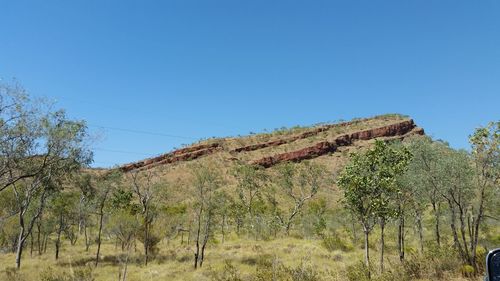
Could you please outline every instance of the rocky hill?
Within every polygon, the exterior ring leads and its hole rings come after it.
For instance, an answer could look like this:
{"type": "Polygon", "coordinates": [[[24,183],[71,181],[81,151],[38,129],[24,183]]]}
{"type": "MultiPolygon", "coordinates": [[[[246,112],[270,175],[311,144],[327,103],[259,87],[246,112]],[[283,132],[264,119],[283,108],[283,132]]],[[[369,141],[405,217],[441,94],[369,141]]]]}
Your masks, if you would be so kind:
{"type": "Polygon", "coordinates": [[[151,158],[121,166],[120,169],[125,172],[148,170],[153,170],[161,174],[173,170],[178,170],[193,162],[205,161],[220,162],[221,166],[229,167],[236,163],[245,163],[268,168],[285,161],[297,162],[308,159],[316,159],[323,162],[329,166],[336,166],[346,160],[348,152],[370,144],[375,139],[401,139],[416,134],[420,135],[424,134],[424,130],[416,125],[413,120],[405,116],[394,114],[389,114],[333,124],[325,124],[316,126],[277,130],[271,133],[259,134],[242,137],[222,138],[216,138],[207,140],[151,158]]]}

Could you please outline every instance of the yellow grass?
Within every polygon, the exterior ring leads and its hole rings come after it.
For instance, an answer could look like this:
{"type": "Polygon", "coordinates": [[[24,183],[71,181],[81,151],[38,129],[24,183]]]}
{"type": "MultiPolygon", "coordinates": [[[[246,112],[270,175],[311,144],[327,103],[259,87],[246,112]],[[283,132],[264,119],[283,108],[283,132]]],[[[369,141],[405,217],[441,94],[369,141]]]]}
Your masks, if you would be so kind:
{"type": "MultiPolygon", "coordinates": [[[[193,246],[180,245],[180,240],[165,242],[159,245],[160,250],[155,260],[144,267],[141,256],[141,244],[137,243],[137,252],[132,251],[132,261],[129,265],[127,279],[131,281],[140,280],[211,280],[211,271],[223,269],[226,260],[230,260],[236,267],[242,276],[255,273],[256,267],[255,263],[259,256],[265,255],[276,258],[286,266],[297,266],[303,261],[310,263],[316,270],[324,272],[328,271],[341,274],[347,266],[360,261],[363,257],[363,249],[357,249],[351,252],[334,251],[330,252],[323,247],[320,240],[312,240],[289,238],[281,238],[270,241],[258,241],[247,239],[238,239],[234,234],[223,244],[213,244],[208,247],[204,266],[197,270],[193,270],[193,246]]],[[[80,243],[75,246],[64,244],[59,260],[55,261],[53,248],[51,247],[41,257],[35,252],[31,258],[28,248],[25,253],[20,273],[24,280],[39,280],[42,273],[50,268],[54,271],[69,274],[80,268],[87,266],[92,267],[96,281],[118,280],[119,266],[117,255],[121,253],[121,249],[116,247],[111,241],[107,241],[102,248],[101,264],[95,269],[93,265],[93,260],[95,253],[95,244],[88,253],[80,243]]],[[[0,254],[0,280],[6,280],[5,269],[14,267],[15,254],[0,254]]],[[[387,263],[398,262],[395,253],[388,255],[387,263]]],[[[331,280],[344,280],[341,275],[336,278],[332,273],[331,280]]],[[[377,252],[373,249],[372,254],[375,263],[377,259],[377,252]]],[[[467,280],[457,277],[448,277],[447,280],[467,280]]]]}

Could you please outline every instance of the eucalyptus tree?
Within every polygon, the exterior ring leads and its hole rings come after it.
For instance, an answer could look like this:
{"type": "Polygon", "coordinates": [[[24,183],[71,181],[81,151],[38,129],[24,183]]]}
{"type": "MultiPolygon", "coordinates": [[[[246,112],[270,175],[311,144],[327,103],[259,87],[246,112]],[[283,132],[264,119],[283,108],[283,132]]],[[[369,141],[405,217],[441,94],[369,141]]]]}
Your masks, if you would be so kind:
{"type": "Polygon", "coordinates": [[[113,191],[110,202],[111,209],[110,212],[109,228],[111,233],[116,236],[121,245],[122,255],[118,256],[120,266],[119,271],[119,281],[125,281],[127,276],[127,272],[132,245],[140,229],[140,206],[133,203],[133,194],[129,190],[117,189],[113,191]]]}
{"type": "Polygon", "coordinates": [[[472,149],[472,158],[475,182],[477,200],[471,210],[471,241],[470,245],[471,261],[477,272],[477,258],[476,251],[478,243],[480,228],[485,216],[487,204],[497,195],[495,192],[500,184],[500,121],[490,122],[487,126],[476,129],[469,139],[472,149]]]}
{"type": "Polygon", "coordinates": [[[155,181],[154,173],[148,172],[141,172],[140,171],[129,173],[132,181],[132,189],[135,194],[138,198],[140,206],[142,210],[141,212],[143,219],[143,236],[142,238],[144,247],[145,257],[145,263],[147,266],[149,259],[150,251],[153,245],[153,240],[151,236],[151,230],[153,222],[157,214],[154,204],[154,200],[159,187],[159,183],[155,181]]]}
{"type": "Polygon", "coordinates": [[[237,187],[239,202],[237,202],[243,209],[249,219],[251,229],[257,237],[257,233],[255,229],[257,223],[256,220],[256,216],[262,208],[259,208],[264,204],[263,197],[263,193],[267,183],[267,175],[261,168],[249,165],[240,165],[234,168],[233,174],[237,182],[237,187]]]}
{"type": "Polygon", "coordinates": [[[394,203],[394,196],[399,192],[397,182],[397,178],[404,173],[411,158],[411,154],[405,147],[396,148],[391,146],[385,142],[377,140],[374,146],[366,151],[356,154],[352,154],[350,163],[343,169],[337,179],[337,183],[344,192],[344,197],[343,201],[346,207],[356,216],[363,226],[363,231],[365,235],[365,262],[368,269],[370,269],[369,250],[369,234],[378,220],[381,230],[381,245],[380,268],[381,272],[384,272],[384,231],[386,220],[393,217],[397,214],[397,208],[394,203]]]}
{"type": "Polygon", "coordinates": [[[88,173],[81,173],[74,179],[74,185],[79,191],[80,197],[78,205],[78,231],[81,235],[83,231],[85,246],[85,251],[89,251],[90,246],[92,239],[89,238],[90,234],[90,230],[92,225],[92,221],[91,217],[94,210],[94,192],[92,182],[92,175],[88,173]]]}
{"type": "MultiPolygon", "coordinates": [[[[53,196],[49,202],[49,214],[53,216],[53,218],[56,223],[56,230],[55,253],[55,259],[58,260],[61,246],[61,237],[63,233],[68,232],[73,220],[78,216],[76,212],[77,208],[78,194],[74,192],[60,192],[54,196],[53,196]]],[[[77,241],[74,237],[73,239],[70,239],[72,244],[77,241]]]]}
{"type": "Polygon", "coordinates": [[[231,211],[231,207],[233,200],[226,192],[222,191],[216,193],[214,200],[215,204],[215,212],[219,220],[221,231],[221,243],[225,243],[225,239],[227,220],[229,215],[231,211]]]}
{"type": "MultiPolygon", "coordinates": [[[[326,187],[331,181],[331,177],[324,166],[311,162],[306,161],[297,164],[295,163],[285,163],[279,166],[277,170],[277,180],[276,184],[279,190],[285,194],[285,199],[291,202],[291,209],[287,210],[277,207],[276,217],[284,229],[286,234],[288,235],[297,215],[298,215],[302,212],[304,205],[316,195],[320,189],[326,187]]],[[[278,201],[271,202],[275,205],[278,205],[278,201]]]]}
{"type": "Polygon", "coordinates": [[[41,116],[42,118],[41,108],[31,101],[25,90],[18,84],[0,84],[0,192],[5,190],[20,180],[26,178],[30,178],[41,172],[45,167],[43,160],[39,166],[34,166],[29,170],[23,167],[25,162],[29,162],[31,156],[35,156],[33,147],[36,139],[42,137],[40,126],[41,116]]]}
{"type": "Polygon", "coordinates": [[[96,242],[97,242],[97,246],[95,262],[95,267],[99,264],[102,239],[102,235],[104,223],[104,219],[105,215],[109,214],[110,210],[109,201],[110,196],[115,190],[119,189],[122,182],[122,175],[120,171],[116,170],[111,170],[103,174],[97,175],[89,182],[87,182],[91,185],[87,188],[91,189],[92,199],[96,213],[98,217],[98,230],[96,242]]]}
{"type": "Polygon", "coordinates": [[[443,178],[445,189],[442,194],[449,206],[450,220],[450,226],[453,237],[454,246],[458,251],[464,263],[473,265],[471,249],[468,241],[472,242],[472,234],[467,229],[471,230],[467,224],[467,216],[472,210],[472,206],[475,199],[475,188],[472,184],[473,174],[471,167],[471,159],[465,151],[456,151],[450,148],[442,160],[446,174],[443,178]]]}
{"type": "Polygon", "coordinates": [[[26,240],[30,234],[36,221],[41,215],[48,197],[62,189],[64,184],[74,172],[90,162],[91,154],[85,147],[84,143],[86,138],[86,127],[84,122],[68,120],[62,111],[48,113],[42,116],[38,116],[22,129],[24,140],[29,139],[26,144],[30,146],[29,153],[23,156],[24,160],[21,165],[16,166],[15,171],[11,170],[10,175],[17,173],[27,175],[31,173],[32,177],[24,177],[11,184],[18,208],[19,222],[19,232],[18,247],[16,257],[16,265],[19,269],[21,263],[22,249],[26,240]]]}
{"type": "Polygon", "coordinates": [[[194,268],[202,267],[204,260],[204,256],[207,243],[213,232],[213,226],[216,207],[217,190],[220,188],[223,182],[220,171],[209,165],[195,165],[191,167],[191,174],[193,179],[192,183],[195,189],[194,207],[195,211],[195,240],[196,246],[194,256],[194,268]]]}
{"type": "MultiPolygon", "coordinates": [[[[441,244],[441,228],[442,206],[445,200],[442,195],[446,189],[444,181],[449,175],[443,161],[446,157],[446,152],[449,150],[447,144],[441,141],[433,141],[430,137],[422,136],[415,136],[405,143],[414,156],[409,166],[409,170],[404,177],[405,184],[410,186],[415,195],[414,198],[418,201],[414,201],[417,211],[424,209],[429,203],[432,207],[434,218],[434,230],[435,240],[439,248],[441,244]]],[[[422,213],[418,213],[417,216],[420,217],[422,213]]]]}

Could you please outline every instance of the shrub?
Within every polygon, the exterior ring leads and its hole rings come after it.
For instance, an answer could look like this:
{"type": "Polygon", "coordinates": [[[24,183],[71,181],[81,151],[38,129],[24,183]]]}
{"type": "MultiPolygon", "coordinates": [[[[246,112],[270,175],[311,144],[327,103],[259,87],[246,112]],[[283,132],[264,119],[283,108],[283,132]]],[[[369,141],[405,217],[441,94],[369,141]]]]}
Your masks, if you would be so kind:
{"type": "Polygon", "coordinates": [[[43,281],[94,281],[95,279],[93,273],[92,266],[88,266],[81,269],[77,269],[69,276],[66,271],[60,272],[56,271],[51,267],[46,268],[40,275],[40,280],[43,281]]]}
{"type": "Polygon", "coordinates": [[[278,259],[267,256],[260,256],[257,260],[256,272],[254,275],[250,276],[249,280],[256,281],[280,280],[287,281],[320,281],[320,272],[316,271],[311,264],[303,260],[299,266],[295,267],[288,267],[282,264],[278,259]]]}
{"type": "Polygon", "coordinates": [[[460,270],[462,274],[463,277],[471,278],[472,277],[475,275],[475,271],[473,266],[469,265],[463,265],[460,270]]]}
{"type": "Polygon", "coordinates": [[[14,267],[7,267],[5,270],[5,276],[7,281],[23,281],[25,280],[19,271],[14,267]]]}
{"type": "Polygon", "coordinates": [[[337,250],[341,250],[345,252],[348,251],[352,251],[354,247],[349,243],[344,241],[341,237],[335,234],[333,235],[324,235],[323,237],[322,244],[327,250],[332,251],[337,250]]]}
{"type": "Polygon", "coordinates": [[[346,270],[346,274],[347,280],[352,281],[368,281],[370,280],[369,275],[369,271],[366,265],[361,261],[359,261],[359,262],[353,265],[348,266],[346,270]]]}
{"type": "Polygon", "coordinates": [[[243,280],[240,275],[240,274],[234,265],[229,260],[225,260],[223,269],[220,271],[213,271],[211,272],[212,280],[215,281],[241,281],[243,280]]]}

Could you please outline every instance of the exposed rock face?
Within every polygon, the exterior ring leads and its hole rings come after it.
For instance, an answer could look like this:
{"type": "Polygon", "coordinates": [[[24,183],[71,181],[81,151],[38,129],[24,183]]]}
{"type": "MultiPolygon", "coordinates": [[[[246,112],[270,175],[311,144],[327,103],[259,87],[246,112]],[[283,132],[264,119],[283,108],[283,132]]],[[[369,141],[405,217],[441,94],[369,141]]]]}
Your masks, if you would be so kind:
{"type": "Polygon", "coordinates": [[[195,159],[213,153],[221,148],[219,143],[212,143],[214,144],[200,145],[194,146],[176,150],[175,151],[152,158],[146,159],[142,161],[124,165],[120,168],[122,171],[127,172],[138,169],[140,170],[149,169],[157,166],[163,164],[168,164],[177,162],[182,161],[186,161],[195,159]]]}
{"type": "Polygon", "coordinates": [[[318,128],[302,133],[298,135],[283,139],[262,143],[255,144],[241,147],[234,149],[229,152],[233,153],[237,153],[245,151],[252,151],[264,148],[269,147],[277,146],[290,143],[298,140],[307,138],[318,134],[325,131],[338,127],[344,127],[370,120],[374,118],[364,118],[357,120],[328,125],[322,126],[318,128]]]}
{"type": "Polygon", "coordinates": [[[410,134],[418,134],[422,135],[424,133],[423,129],[416,127],[412,119],[380,127],[356,132],[349,134],[345,134],[338,136],[333,142],[322,142],[318,143],[313,146],[308,147],[295,151],[262,158],[251,163],[253,164],[262,166],[267,168],[282,162],[290,161],[295,162],[301,161],[306,159],[310,159],[336,151],[337,147],[351,145],[354,141],[361,140],[367,140],[384,137],[404,137],[410,134]]]}
{"type": "MultiPolygon", "coordinates": [[[[423,129],[417,127],[411,119],[379,127],[340,135],[332,141],[323,141],[315,144],[315,145],[291,152],[279,154],[262,158],[251,163],[253,164],[270,167],[279,163],[289,161],[296,162],[321,156],[336,151],[338,147],[351,145],[354,142],[360,140],[368,140],[376,138],[392,139],[396,138],[401,139],[409,135],[417,134],[424,135],[423,129]]],[[[125,172],[150,169],[157,166],[192,160],[221,151],[223,148],[220,143],[212,143],[193,146],[176,150],[169,153],[137,162],[121,166],[120,169],[125,172]]],[[[368,120],[373,118],[368,118],[347,122],[323,126],[288,138],[262,143],[241,147],[230,151],[236,153],[246,151],[251,151],[267,147],[283,145],[301,139],[307,138],[328,130],[334,127],[342,127],[351,125],[368,120]]],[[[231,157],[230,161],[237,161],[237,157],[231,157]]]]}
{"type": "Polygon", "coordinates": [[[337,147],[334,143],[326,142],[320,142],[312,146],[308,147],[295,151],[262,158],[252,163],[253,164],[262,166],[266,168],[282,162],[292,161],[293,162],[298,162],[303,160],[315,158],[322,155],[335,151],[337,147]]]}

